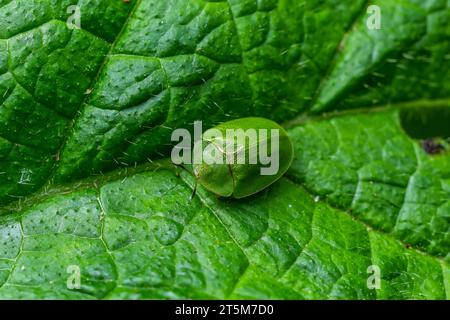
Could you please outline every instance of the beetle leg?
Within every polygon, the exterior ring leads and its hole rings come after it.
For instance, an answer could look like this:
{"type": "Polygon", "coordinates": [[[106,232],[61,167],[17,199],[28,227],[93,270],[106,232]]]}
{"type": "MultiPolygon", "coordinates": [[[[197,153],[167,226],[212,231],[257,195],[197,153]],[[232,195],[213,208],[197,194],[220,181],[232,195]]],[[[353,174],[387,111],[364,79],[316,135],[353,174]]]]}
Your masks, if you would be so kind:
{"type": "Polygon", "coordinates": [[[190,197],[190,200],[191,202],[196,194],[197,188],[198,183],[196,179],[195,185],[193,191],[193,192],[190,197]]]}

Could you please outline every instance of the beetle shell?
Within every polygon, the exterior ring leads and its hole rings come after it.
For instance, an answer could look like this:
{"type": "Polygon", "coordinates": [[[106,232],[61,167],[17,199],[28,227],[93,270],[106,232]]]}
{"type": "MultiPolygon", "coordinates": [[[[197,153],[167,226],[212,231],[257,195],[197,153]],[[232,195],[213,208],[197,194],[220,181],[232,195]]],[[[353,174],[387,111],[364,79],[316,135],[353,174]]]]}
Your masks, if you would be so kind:
{"type": "Polygon", "coordinates": [[[271,141],[270,130],[277,129],[279,134],[279,142],[274,149],[270,146],[269,155],[278,152],[278,159],[279,163],[278,171],[272,175],[261,175],[261,168],[268,167],[259,161],[259,147],[261,143],[259,134],[257,144],[250,144],[246,139],[244,144],[240,143],[236,140],[220,140],[221,144],[217,144],[218,141],[213,139],[207,140],[203,137],[202,144],[203,149],[209,146],[212,148],[224,158],[229,157],[221,146],[228,144],[234,144],[235,149],[250,155],[252,151],[258,154],[258,162],[251,164],[247,161],[242,164],[233,163],[209,164],[203,161],[199,164],[193,164],[193,170],[199,184],[212,192],[223,197],[243,198],[254,194],[266,188],[280,178],[289,168],[292,162],[294,153],[292,144],[285,130],[276,123],[270,120],[262,118],[242,118],[223,123],[205,132],[203,136],[208,136],[208,131],[213,130],[219,130],[225,138],[227,129],[241,129],[245,131],[249,129],[259,130],[264,128],[269,133],[265,141],[267,145],[271,146],[271,141]]]}

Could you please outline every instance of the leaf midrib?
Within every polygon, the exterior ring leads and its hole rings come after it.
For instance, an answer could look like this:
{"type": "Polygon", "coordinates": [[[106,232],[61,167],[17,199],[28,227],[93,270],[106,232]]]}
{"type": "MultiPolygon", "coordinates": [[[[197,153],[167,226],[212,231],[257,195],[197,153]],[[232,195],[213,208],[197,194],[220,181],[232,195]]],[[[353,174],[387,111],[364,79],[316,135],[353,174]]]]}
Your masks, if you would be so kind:
{"type": "MultiPolygon", "coordinates": [[[[27,197],[24,200],[21,204],[15,203],[15,206],[0,207],[0,217],[11,215],[18,215],[37,204],[50,198],[58,195],[62,195],[78,191],[89,189],[94,189],[97,193],[102,186],[110,182],[117,181],[137,174],[159,170],[169,170],[174,172],[179,169],[170,164],[170,159],[164,159],[156,162],[135,167],[116,170],[104,175],[96,177],[91,177],[80,181],[74,182],[64,185],[56,185],[27,197]]],[[[345,213],[355,220],[363,225],[366,229],[376,231],[406,246],[404,242],[384,230],[368,224],[351,214],[350,210],[333,206],[330,202],[325,202],[328,206],[334,209],[345,213]]],[[[292,177],[288,175],[284,177],[294,184],[301,187],[313,198],[317,195],[305,186],[292,177]]],[[[447,264],[445,259],[421,250],[413,246],[412,249],[421,254],[434,259],[442,263],[447,264]]],[[[185,182],[184,182],[191,190],[193,188],[185,182]]]]}

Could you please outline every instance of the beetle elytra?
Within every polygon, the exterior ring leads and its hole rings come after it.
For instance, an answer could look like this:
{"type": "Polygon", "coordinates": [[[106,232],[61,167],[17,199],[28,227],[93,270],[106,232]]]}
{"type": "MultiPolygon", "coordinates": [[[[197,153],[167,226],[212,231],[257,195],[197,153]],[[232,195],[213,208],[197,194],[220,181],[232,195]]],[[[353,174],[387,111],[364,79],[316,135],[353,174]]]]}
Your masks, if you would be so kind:
{"type": "Polygon", "coordinates": [[[289,168],[293,159],[293,146],[285,130],[278,124],[270,120],[262,118],[242,118],[220,124],[208,130],[202,135],[202,139],[194,146],[193,157],[201,156],[201,161],[193,163],[193,171],[198,183],[210,191],[222,197],[244,198],[259,192],[278,180],[289,168]]]}

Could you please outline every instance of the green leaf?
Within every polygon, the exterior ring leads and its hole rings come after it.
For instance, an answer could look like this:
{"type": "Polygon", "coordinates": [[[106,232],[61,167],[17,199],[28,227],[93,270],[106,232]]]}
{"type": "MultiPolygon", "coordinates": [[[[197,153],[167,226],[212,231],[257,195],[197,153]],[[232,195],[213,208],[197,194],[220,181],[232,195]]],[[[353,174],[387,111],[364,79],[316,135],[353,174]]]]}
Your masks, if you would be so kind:
{"type": "Polygon", "coordinates": [[[0,298],[125,299],[147,298],[330,299],[450,299],[450,154],[447,140],[450,117],[450,9],[446,0],[370,1],[382,10],[382,29],[373,31],[366,26],[368,1],[229,0],[225,1],[185,0],[106,1],[87,0],[0,0],[0,235],[0,298]],[[202,119],[206,128],[225,120],[252,115],[266,117],[286,124],[297,155],[287,176],[256,196],[240,200],[219,199],[202,188],[190,202],[194,179],[168,163],[167,159],[173,128],[190,128],[192,121],[202,119]],[[81,11],[81,29],[69,29],[70,5],[78,5],[81,11]],[[381,288],[372,290],[368,284],[371,265],[381,270],[381,288]],[[80,288],[69,289],[74,266],[80,272],[80,288]],[[426,153],[423,140],[436,145],[437,154],[426,153]]]}

